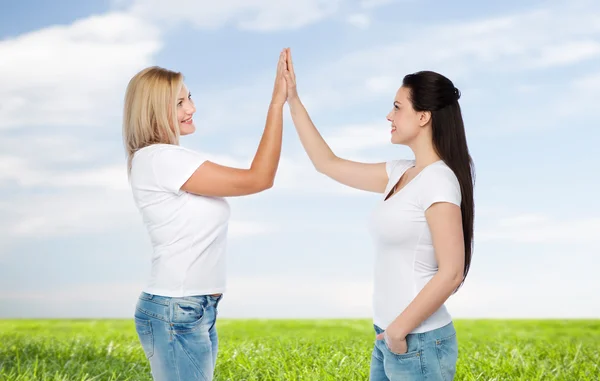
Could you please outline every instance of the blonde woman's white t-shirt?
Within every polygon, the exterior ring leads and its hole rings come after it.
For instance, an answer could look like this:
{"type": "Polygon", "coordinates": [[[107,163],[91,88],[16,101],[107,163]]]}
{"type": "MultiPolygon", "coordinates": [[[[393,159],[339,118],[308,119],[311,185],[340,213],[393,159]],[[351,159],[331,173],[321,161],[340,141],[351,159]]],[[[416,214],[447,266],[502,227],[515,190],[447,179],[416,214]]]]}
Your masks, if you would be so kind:
{"type": "MultiPolygon", "coordinates": [[[[370,229],[375,242],[375,258],[373,303],[374,323],[385,330],[389,324],[398,317],[436,273],[438,269],[430,230],[425,217],[425,211],[435,202],[448,202],[461,206],[461,194],[459,182],[453,171],[442,161],[438,161],[424,168],[409,182],[395,194],[386,201],[385,198],[404,173],[416,163],[412,160],[396,160],[387,163],[388,183],[382,200],[378,203],[371,216],[370,229]]],[[[451,316],[443,304],[438,310],[411,332],[414,333],[424,332],[439,328],[451,322],[451,316]]]]}
{"type": "Polygon", "coordinates": [[[179,189],[206,159],[203,155],[180,146],[167,144],[155,144],[138,150],[133,157],[130,182],[134,200],[149,234],[153,249],[150,277],[143,291],[152,294],[174,297],[215,294],[224,292],[226,288],[226,242],[230,212],[229,204],[224,198],[195,195],[179,189]]]}

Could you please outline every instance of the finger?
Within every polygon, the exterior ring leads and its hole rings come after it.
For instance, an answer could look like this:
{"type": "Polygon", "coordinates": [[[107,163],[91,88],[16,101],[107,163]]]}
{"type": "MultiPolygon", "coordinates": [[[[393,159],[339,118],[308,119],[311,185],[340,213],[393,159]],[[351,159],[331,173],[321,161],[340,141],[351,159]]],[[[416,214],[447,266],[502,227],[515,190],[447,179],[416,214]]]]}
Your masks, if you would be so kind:
{"type": "Polygon", "coordinates": [[[295,78],[295,74],[292,57],[291,54],[291,50],[289,47],[287,50],[287,63],[288,69],[294,78],[295,78]]]}
{"type": "Polygon", "coordinates": [[[285,49],[281,54],[280,56],[281,68],[282,72],[286,70],[287,66],[286,57],[285,49]]]}
{"type": "Polygon", "coordinates": [[[283,52],[282,52],[279,59],[277,69],[278,74],[283,74],[283,72],[285,69],[285,56],[283,52]]]}
{"type": "Polygon", "coordinates": [[[381,333],[377,335],[376,338],[378,340],[383,340],[384,338],[384,333],[381,333]]]}

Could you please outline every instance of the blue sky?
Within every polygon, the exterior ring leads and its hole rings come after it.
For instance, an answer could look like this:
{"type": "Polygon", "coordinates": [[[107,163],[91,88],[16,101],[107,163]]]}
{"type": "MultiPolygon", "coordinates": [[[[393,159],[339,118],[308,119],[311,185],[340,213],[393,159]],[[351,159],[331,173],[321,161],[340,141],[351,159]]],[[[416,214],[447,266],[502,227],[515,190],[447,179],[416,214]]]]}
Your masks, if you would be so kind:
{"type": "MultiPolygon", "coordinates": [[[[182,139],[182,145],[203,152],[219,163],[248,167],[259,141],[271,93],[278,54],[283,47],[292,46],[300,94],[319,130],[340,157],[371,162],[413,157],[408,148],[390,145],[387,114],[403,75],[419,70],[435,70],[449,77],[462,92],[461,104],[477,175],[475,250],[471,271],[463,288],[447,304],[454,317],[600,317],[598,266],[600,262],[600,213],[597,145],[600,138],[597,107],[600,91],[600,6],[594,1],[510,1],[494,5],[472,1],[446,3],[422,0],[309,0],[302,2],[274,0],[214,1],[116,1],[62,1],[59,6],[40,1],[24,1],[2,6],[0,14],[0,302],[0,317],[132,317],[135,300],[148,274],[151,248],[127,185],[120,121],[124,91],[130,77],[146,66],[158,65],[182,72],[197,104],[197,134],[182,139]]],[[[228,262],[229,290],[222,301],[220,317],[370,317],[373,246],[365,223],[379,196],[346,188],[315,172],[300,145],[286,109],[283,156],[274,188],[261,194],[233,199],[228,262]]]]}

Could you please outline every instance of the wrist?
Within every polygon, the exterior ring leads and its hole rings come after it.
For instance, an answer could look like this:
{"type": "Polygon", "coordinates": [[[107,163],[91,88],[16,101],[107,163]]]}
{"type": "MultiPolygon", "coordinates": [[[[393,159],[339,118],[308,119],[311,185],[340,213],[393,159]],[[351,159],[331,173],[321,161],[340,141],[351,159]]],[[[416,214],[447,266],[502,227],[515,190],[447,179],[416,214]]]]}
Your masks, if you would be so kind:
{"type": "Polygon", "coordinates": [[[294,107],[302,104],[298,95],[292,97],[288,96],[288,101],[287,99],[288,104],[290,107],[294,107]]]}
{"type": "Polygon", "coordinates": [[[275,100],[271,100],[269,107],[272,108],[277,108],[275,109],[283,108],[284,105],[286,101],[275,100]]]}
{"type": "Polygon", "coordinates": [[[388,336],[392,337],[394,339],[399,340],[407,338],[405,337],[411,332],[407,332],[405,328],[396,323],[393,323],[389,325],[387,330],[388,332],[388,336]]]}

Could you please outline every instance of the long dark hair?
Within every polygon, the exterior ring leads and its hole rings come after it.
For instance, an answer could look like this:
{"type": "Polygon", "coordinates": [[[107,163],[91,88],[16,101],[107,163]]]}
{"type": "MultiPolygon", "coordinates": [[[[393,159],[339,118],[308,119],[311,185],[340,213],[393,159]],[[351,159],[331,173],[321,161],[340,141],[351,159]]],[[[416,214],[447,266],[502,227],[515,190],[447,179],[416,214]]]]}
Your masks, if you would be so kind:
{"type": "Polygon", "coordinates": [[[470,267],[473,248],[474,200],[473,192],[475,175],[473,161],[469,153],[461,110],[459,103],[460,92],[449,79],[442,75],[431,71],[421,71],[413,74],[406,75],[403,80],[403,86],[409,89],[411,102],[415,111],[427,111],[431,112],[433,146],[436,152],[454,173],[458,179],[461,191],[461,208],[465,253],[465,258],[463,279],[459,287],[463,284],[470,267]]]}

